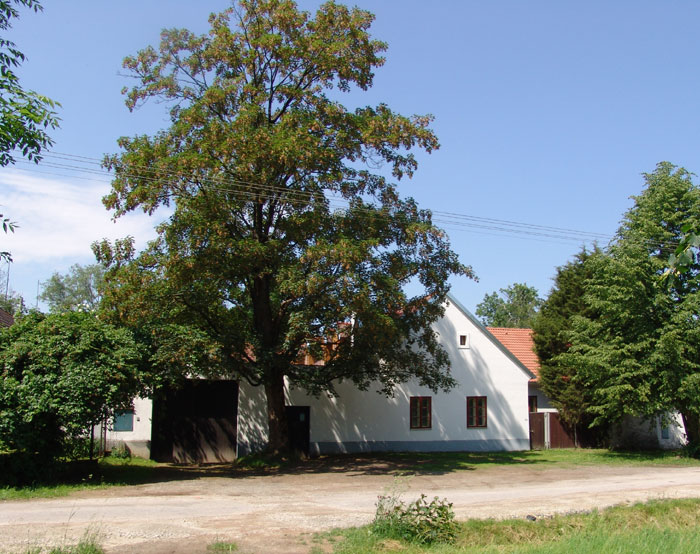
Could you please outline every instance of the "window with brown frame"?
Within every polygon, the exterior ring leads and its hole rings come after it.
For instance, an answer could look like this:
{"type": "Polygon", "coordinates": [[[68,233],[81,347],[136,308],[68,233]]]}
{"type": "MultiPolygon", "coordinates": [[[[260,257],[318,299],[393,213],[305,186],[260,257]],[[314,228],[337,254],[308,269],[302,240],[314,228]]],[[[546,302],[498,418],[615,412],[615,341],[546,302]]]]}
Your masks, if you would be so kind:
{"type": "Polygon", "coordinates": [[[431,428],[431,397],[410,397],[410,429],[424,429],[431,428]]]}
{"type": "Polygon", "coordinates": [[[483,396],[481,397],[467,397],[467,428],[483,428],[487,427],[487,397],[483,396]]]}

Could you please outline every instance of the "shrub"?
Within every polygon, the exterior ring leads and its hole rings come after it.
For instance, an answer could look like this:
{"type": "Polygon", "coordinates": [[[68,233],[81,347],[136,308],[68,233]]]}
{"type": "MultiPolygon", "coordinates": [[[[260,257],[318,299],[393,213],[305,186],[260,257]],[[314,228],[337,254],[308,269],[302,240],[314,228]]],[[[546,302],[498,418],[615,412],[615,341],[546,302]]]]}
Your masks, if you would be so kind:
{"type": "Polygon", "coordinates": [[[445,499],[440,499],[436,496],[430,502],[424,493],[416,500],[406,505],[400,499],[398,494],[390,494],[378,496],[376,515],[372,527],[375,534],[388,538],[399,539],[419,544],[450,543],[454,542],[457,532],[457,526],[451,504],[445,499]]]}
{"type": "MultiPolygon", "coordinates": [[[[145,346],[137,341],[131,331],[104,323],[93,314],[75,312],[47,315],[36,312],[27,315],[10,327],[0,330],[0,451],[14,451],[37,457],[47,463],[64,457],[79,458],[85,454],[89,431],[94,423],[102,420],[114,410],[129,406],[134,396],[144,392],[148,385],[145,375],[147,370],[145,346]]],[[[35,476],[19,467],[18,479],[31,482],[35,476]]]]}
{"type": "Polygon", "coordinates": [[[131,459],[131,452],[127,445],[122,442],[116,445],[110,452],[110,457],[114,458],[123,459],[131,459]]]}

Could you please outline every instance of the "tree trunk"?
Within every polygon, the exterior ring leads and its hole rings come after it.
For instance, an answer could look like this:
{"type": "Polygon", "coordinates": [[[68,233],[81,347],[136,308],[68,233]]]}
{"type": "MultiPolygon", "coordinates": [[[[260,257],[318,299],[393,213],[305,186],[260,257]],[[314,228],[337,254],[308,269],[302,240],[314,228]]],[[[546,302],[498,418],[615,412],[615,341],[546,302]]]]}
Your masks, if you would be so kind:
{"type": "Polygon", "coordinates": [[[267,401],[267,408],[269,432],[268,443],[268,451],[274,455],[288,452],[290,448],[289,442],[287,418],[285,407],[284,384],[284,378],[283,374],[275,374],[271,381],[265,384],[265,390],[267,401]]]}

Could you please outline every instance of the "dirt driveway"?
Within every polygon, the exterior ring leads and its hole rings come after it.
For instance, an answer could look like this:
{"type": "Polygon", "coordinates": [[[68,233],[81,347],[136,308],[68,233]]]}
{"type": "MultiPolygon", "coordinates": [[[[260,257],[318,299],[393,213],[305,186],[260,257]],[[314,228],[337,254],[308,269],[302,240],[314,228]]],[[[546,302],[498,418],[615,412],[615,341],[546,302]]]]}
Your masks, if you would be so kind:
{"type": "MultiPolygon", "coordinates": [[[[206,545],[218,540],[235,541],[241,552],[265,552],[304,553],[312,549],[312,532],[367,523],[373,516],[377,495],[396,485],[397,468],[383,462],[355,465],[351,462],[342,467],[311,472],[295,471],[263,476],[207,477],[82,492],[59,499],[0,502],[0,541],[2,552],[23,552],[32,546],[69,544],[77,542],[87,529],[98,534],[107,552],[180,553],[206,552],[206,545]]],[[[399,478],[404,500],[410,500],[422,493],[449,498],[459,519],[553,514],[559,512],[577,511],[656,498],[700,497],[700,468],[603,466],[550,469],[533,466],[512,465],[438,474],[428,473],[399,478]]]]}

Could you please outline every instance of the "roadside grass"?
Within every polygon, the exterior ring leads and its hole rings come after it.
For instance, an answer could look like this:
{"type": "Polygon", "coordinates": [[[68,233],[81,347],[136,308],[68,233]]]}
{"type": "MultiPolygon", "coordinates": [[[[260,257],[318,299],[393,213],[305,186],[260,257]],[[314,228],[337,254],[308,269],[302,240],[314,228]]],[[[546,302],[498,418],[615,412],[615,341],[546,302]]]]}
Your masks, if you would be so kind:
{"type": "Polygon", "coordinates": [[[308,473],[330,471],[350,471],[409,473],[443,473],[476,470],[480,468],[515,465],[528,465],[544,469],[555,467],[568,468],[578,466],[603,465],[617,465],[640,466],[649,465],[700,466],[700,460],[686,455],[682,450],[664,451],[613,451],[606,449],[551,449],[543,450],[504,452],[431,452],[427,453],[407,452],[362,454],[326,455],[308,459],[291,458],[278,456],[273,457],[257,454],[241,458],[234,463],[233,468],[242,471],[284,473],[308,473]]]}
{"type": "Polygon", "coordinates": [[[554,466],[565,468],[577,466],[602,465],[631,465],[635,466],[650,465],[700,466],[700,460],[684,455],[682,451],[614,451],[607,449],[558,449],[511,452],[445,452],[412,454],[414,453],[391,453],[383,455],[386,459],[406,462],[412,466],[406,469],[423,472],[447,472],[477,469],[481,467],[516,465],[531,465],[538,468],[550,468],[554,466]]]}
{"type": "Polygon", "coordinates": [[[352,472],[363,474],[403,475],[418,474],[438,474],[519,465],[540,469],[603,465],[634,466],[700,466],[700,460],[685,455],[680,451],[658,451],[626,452],[601,449],[553,449],[539,451],[495,452],[378,453],[374,454],[331,455],[308,459],[293,457],[254,455],[241,458],[232,464],[196,465],[163,464],[136,457],[129,458],[107,457],[92,463],[81,462],[73,467],[67,461],[63,479],[36,483],[23,487],[3,487],[0,483],[0,501],[65,496],[77,491],[131,485],[194,479],[211,476],[240,478],[248,475],[333,473],[352,472]]]}
{"type": "Polygon", "coordinates": [[[238,548],[237,544],[233,542],[223,541],[217,541],[212,543],[207,546],[207,552],[222,553],[226,553],[237,552],[238,548]]]}
{"type": "Polygon", "coordinates": [[[23,554],[104,554],[104,549],[100,546],[98,534],[88,530],[81,539],[78,544],[66,546],[57,546],[45,548],[39,547],[32,547],[26,550],[23,554]]]}
{"type": "Polygon", "coordinates": [[[77,491],[104,488],[115,486],[149,483],[167,480],[168,475],[172,473],[169,468],[150,460],[133,457],[129,459],[107,457],[87,465],[82,463],[76,470],[70,462],[66,462],[61,473],[64,477],[59,481],[36,482],[29,486],[21,487],[0,487],[0,500],[12,500],[56,497],[65,496],[77,491]]]}
{"type": "Polygon", "coordinates": [[[394,539],[387,539],[374,532],[371,525],[344,530],[337,530],[316,536],[317,552],[325,551],[330,547],[335,554],[352,554],[393,551],[408,554],[432,553],[441,554],[466,552],[484,554],[506,553],[515,554],[596,553],[681,553],[700,552],[700,499],[660,500],[630,506],[620,506],[584,514],[562,515],[530,521],[524,519],[498,520],[471,520],[460,522],[455,543],[425,547],[394,539]]]}

